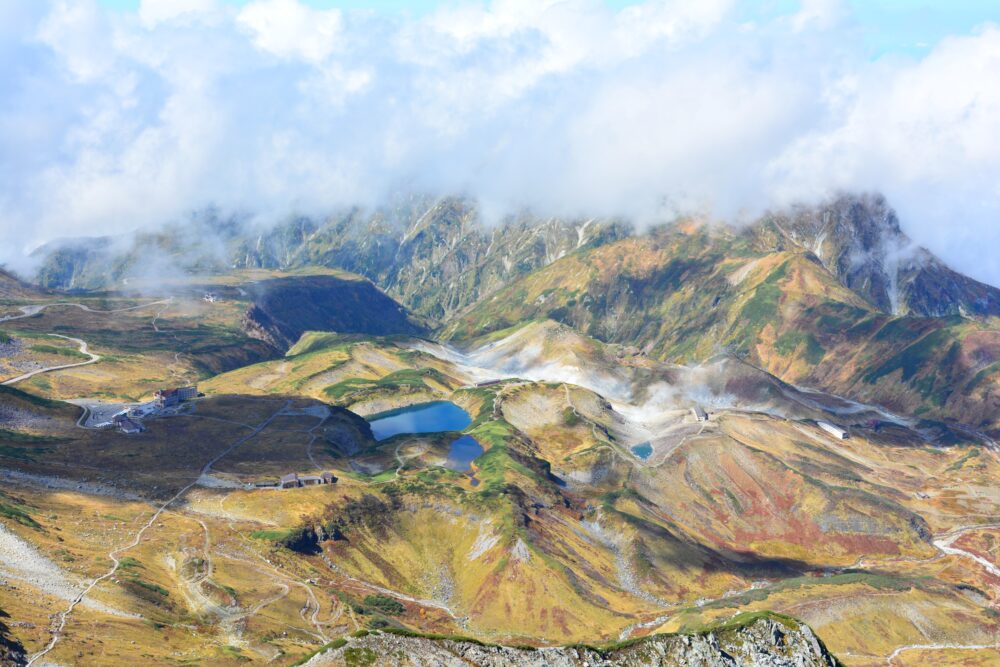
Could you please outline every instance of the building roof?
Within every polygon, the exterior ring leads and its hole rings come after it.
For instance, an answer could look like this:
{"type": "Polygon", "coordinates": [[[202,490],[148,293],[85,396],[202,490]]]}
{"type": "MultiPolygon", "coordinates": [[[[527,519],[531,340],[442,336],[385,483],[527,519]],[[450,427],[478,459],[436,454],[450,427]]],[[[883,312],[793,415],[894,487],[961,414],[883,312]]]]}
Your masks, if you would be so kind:
{"type": "Polygon", "coordinates": [[[281,482],[290,482],[299,480],[297,473],[290,473],[281,477],[281,482]]]}
{"type": "Polygon", "coordinates": [[[122,431],[128,433],[137,433],[142,432],[143,428],[140,424],[126,417],[117,422],[122,431]]]}
{"type": "Polygon", "coordinates": [[[179,393],[183,391],[192,391],[197,389],[196,386],[186,386],[182,387],[178,387],[165,389],[161,389],[156,392],[156,396],[168,397],[179,393]]]}

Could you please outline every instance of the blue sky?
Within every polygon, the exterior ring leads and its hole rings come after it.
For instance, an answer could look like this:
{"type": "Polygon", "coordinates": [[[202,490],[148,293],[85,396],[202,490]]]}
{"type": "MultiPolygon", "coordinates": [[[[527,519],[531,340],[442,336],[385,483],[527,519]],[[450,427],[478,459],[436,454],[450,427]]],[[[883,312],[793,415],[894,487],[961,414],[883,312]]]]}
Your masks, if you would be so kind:
{"type": "MultiPolygon", "coordinates": [[[[953,34],[964,34],[987,22],[1000,22],[1000,1],[992,0],[849,0],[848,4],[861,26],[869,56],[876,57],[893,53],[905,53],[918,56],[928,51],[943,38],[953,34]]],[[[425,13],[443,5],[452,5],[457,3],[437,0],[305,0],[305,4],[320,8],[364,8],[390,12],[425,13]]],[[[796,0],[751,0],[745,3],[744,13],[749,17],[767,17],[796,11],[800,3],[796,0]]],[[[99,0],[99,4],[121,10],[135,10],[141,0],[99,0]]],[[[641,0],[605,0],[607,4],[615,8],[638,4],[641,0]]],[[[251,0],[225,0],[233,5],[245,5],[251,0]]]]}

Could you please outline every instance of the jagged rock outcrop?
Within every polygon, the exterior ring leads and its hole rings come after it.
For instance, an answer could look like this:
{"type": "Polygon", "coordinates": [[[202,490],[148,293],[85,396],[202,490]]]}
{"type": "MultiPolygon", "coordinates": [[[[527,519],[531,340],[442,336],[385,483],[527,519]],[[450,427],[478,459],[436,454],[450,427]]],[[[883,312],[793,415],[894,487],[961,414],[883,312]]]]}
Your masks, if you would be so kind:
{"type": "Polygon", "coordinates": [[[137,234],[133,238],[60,240],[43,246],[34,254],[43,260],[35,276],[39,283],[54,288],[101,289],[120,285],[125,278],[152,276],[159,272],[212,273],[245,268],[286,269],[319,266],[341,269],[363,275],[416,314],[440,322],[470,306],[515,279],[581,248],[621,238],[629,233],[627,226],[606,221],[545,219],[522,215],[492,224],[484,223],[475,204],[460,198],[414,197],[404,202],[371,211],[350,210],[319,221],[301,217],[265,230],[234,220],[220,220],[211,212],[157,234],[137,234]]]}
{"type": "MultiPolygon", "coordinates": [[[[6,623],[0,620],[0,667],[19,667],[27,664],[27,658],[24,646],[10,635],[10,630],[6,623]]],[[[0,609],[0,619],[10,618],[7,613],[0,609]]]]}
{"type": "Polygon", "coordinates": [[[605,650],[583,647],[529,649],[485,645],[474,642],[404,636],[382,633],[351,639],[343,646],[320,654],[305,663],[309,667],[338,667],[342,665],[375,664],[391,667],[551,667],[801,667],[833,667],[840,664],[808,627],[786,617],[765,615],[697,634],[653,636],[621,647],[605,650]]]}
{"type": "MultiPolygon", "coordinates": [[[[168,272],[222,272],[236,268],[290,269],[313,266],[338,268],[365,276],[416,314],[441,323],[461,313],[511,282],[581,248],[613,242],[631,234],[627,225],[598,220],[540,219],[527,215],[512,217],[494,225],[484,224],[474,203],[460,198],[414,197],[400,204],[367,212],[355,209],[319,221],[301,217],[263,231],[235,220],[218,220],[212,213],[193,219],[168,233],[135,235],[134,239],[83,239],[57,241],[40,248],[35,255],[44,258],[36,277],[41,285],[58,288],[107,288],[129,278],[168,272]]],[[[822,205],[795,207],[763,217],[758,226],[763,237],[776,230],[777,249],[790,245],[811,251],[845,285],[885,313],[924,316],[965,314],[976,316],[1000,315],[1000,290],[955,272],[926,250],[915,245],[901,230],[896,214],[881,195],[842,195],[822,205]]]]}
{"type": "Polygon", "coordinates": [[[976,316],[1000,315],[1000,290],[955,272],[925,249],[916,245],[900,228],[896,214],[881,195],[842,195],[821,206],[793,208],[790,212],[768,216],[763,224],[772,223],[787,240],[800,247],[809,250],[847,287],[886,313],[932,317],[962,314],[976,316]]]}

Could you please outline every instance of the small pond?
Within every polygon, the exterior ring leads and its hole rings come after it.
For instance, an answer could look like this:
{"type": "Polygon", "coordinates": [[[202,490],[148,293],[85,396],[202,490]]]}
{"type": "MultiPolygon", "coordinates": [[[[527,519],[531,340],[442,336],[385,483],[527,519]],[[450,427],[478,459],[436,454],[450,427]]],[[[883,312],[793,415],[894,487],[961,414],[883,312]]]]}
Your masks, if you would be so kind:
{"type": "Polygon", "coordinates": [[[446,467],[457,472],[466,472],[470,470],[472,461],[484,453],[484,449],[472,436],[464,435],[451,443],[446,464],[446,467]]]}
{"type": "Polygon", "coordinates": [[[653,452],[653,448],[649,442],[645,442],[634,446],[630,449],[634,455],[644,460],[649,458],[653,452]]]}
{"type": "Polygon", "coordinates": [[[464,430],[471,422],[471,418],[467,412],[453,403],[446,401],[438,401],[410,406],[376,415],[369,420],[375,440],[381,441],[399,434],[414,434],[464,430]]]}

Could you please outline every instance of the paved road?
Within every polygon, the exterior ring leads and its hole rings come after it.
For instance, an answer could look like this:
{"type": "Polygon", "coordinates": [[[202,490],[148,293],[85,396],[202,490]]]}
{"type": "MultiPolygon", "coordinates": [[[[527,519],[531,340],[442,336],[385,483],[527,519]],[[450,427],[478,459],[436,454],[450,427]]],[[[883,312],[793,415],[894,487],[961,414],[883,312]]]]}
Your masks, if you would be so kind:
{"type": "Polygon", "coordinates": [[[72,341],[78,344],[78,351],[91,357],[86,361],[76,363],[53,366],[35,370],[16,377],[3,382],[2,385],[12,385],[40,374],[54,371],[83,366],[95,363],[100,360],[100,356],[93,353],[89,352],[87,343],[80,339],[58,334],[46,334],[50,336],[72,341]]]}
{"type": "MultiPolygon", "coordinates": [[[[0,322],[7,322],[33,316],[48,308],[60,306],[67,307],[75,307],[90,313],[105,314],[110,314],[140,309],[159,304],[171,303],[173,299],[169,298],[164,300],[157,301],[130,307],[110,310],[95,310],[84,304],[72,302],[62,302],[46,304],[37,304],[18,307],[20,308],[22,315],[0,317],[0,322]]],[[[39,374],[92,364],[100,360],[100,356],[89,352],[87,343],[80,339],[56,334],[46,334],[48,335],[72,341],[78,344],[80,352],[89,356],[89,360],[82,362],[55,366],[39,369],[8,380],[1,383],[5,385],[12,385],[39,374]]]]}
{"type": "Polygon", "coordinates": [[[140,309],[159,304],[170,303],[172,298],[166,299],[130,307],[110,310],[101,310],[93,309],[84,304],[72,302],[62,302],[43,304],[37,304],[18,307],[22,314],[19,315],[0,317],[0,322],[4,322],[11,321],[33,316],[48,308],[61,306],[66,307],[75,307],[90,313],[101,314],[110,314],[140,309]]]}

